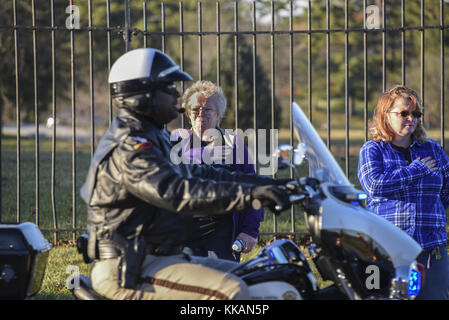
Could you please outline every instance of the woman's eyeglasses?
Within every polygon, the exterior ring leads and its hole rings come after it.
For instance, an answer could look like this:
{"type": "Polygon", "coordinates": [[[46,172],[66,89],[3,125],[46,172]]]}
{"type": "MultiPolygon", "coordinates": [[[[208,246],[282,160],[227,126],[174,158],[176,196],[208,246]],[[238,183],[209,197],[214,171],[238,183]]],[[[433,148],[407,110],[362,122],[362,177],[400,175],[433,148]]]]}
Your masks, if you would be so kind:
{"type": "Polygon", "coordinates": [[[421,112],[417,110],[411,112],[406,110],[399,112],[389,112],[392,113],[400,114],[401,117],[404,118],[408,117],[411,114],[413,117],[418,119],[422,117],[422,112],[421,112]]]}
{"type": "Polygon", "coordinates": [[[209,115],[216,111],[215,109],[211,108],[192,108],[190,114],[194,117],[198,117],[200,113],[200,112],[204,115],[209,115]]]}

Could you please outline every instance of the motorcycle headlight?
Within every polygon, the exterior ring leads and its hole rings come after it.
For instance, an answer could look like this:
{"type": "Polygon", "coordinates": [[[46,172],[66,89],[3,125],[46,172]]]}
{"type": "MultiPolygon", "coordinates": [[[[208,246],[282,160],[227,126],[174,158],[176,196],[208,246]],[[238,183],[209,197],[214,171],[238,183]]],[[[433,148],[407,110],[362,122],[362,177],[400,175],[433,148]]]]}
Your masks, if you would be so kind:
{"type": "Polygon", "coordinates": [[[422,286],[422,276],[423,268],[420,269],[417,263],[413,262],[410,266],[405,266],[396,268],[396,274],[392,281],[391,289],[390,294],[390,298],[395,299],[415,299],[419,292],[422,286]]]}

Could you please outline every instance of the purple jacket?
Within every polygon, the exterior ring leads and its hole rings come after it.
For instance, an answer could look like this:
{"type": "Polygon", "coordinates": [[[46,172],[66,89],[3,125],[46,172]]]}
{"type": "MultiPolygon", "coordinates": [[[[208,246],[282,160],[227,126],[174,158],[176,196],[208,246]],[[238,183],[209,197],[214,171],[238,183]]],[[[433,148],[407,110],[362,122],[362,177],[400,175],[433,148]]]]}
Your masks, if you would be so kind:
{"type": "MultiPolygon", "coordinates": [[[[228,166],[231,171],[240,171],[246,173],[255,173],[253,161],[243,140],[236,135],[230,133],[221,128],[217,128],[221,134],[223,144],[232,148],[232,162],[229,154],[226,160],[222,156],[220,160],[210,159],[208,150],[211,150],[212,143],[206,146],[192,147],[192,130],[182,129],[174,130],[171,135],[171,141],[182,139],[182,156],[192,162],[222,166],[228,166]]],[[[246,211],[238,211],[233,213],[233,227],[232,242],[236,239],[237,235],[243,232],[255,238],[259,235],[260,222],[264,220],[264,209],[257,210],[251,209],[246,211]]]]}

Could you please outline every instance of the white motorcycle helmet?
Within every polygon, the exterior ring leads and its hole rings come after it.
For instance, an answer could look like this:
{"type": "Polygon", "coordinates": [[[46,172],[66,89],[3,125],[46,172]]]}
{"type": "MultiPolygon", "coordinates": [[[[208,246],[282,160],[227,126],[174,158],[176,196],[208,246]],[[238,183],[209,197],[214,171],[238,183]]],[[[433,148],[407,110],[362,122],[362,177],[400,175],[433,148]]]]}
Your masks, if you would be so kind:
{"type": "Polygon", "coordinates": [[[177,81],[189,81],[194,79],[189,74],[180,70],[180,66],[175,63],[168,55],[156,49],[150,48],[141,48],[127,52],[117,59],[111,68],[108,81],[111,86],[111,95],[115,102],[119,108],[123,107],[140,114],[148,116],[151,115],[153,90],[157,89],[160,86],[166,86],[177,81]]]}

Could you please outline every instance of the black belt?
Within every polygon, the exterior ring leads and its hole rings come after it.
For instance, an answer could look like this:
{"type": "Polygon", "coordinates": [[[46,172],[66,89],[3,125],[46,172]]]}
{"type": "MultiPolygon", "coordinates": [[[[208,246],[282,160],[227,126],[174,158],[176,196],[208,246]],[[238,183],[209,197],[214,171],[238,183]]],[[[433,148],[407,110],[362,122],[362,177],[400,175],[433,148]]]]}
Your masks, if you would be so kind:
{"type": "MultiPolygon", "coordinates": [[[[114,243],[108,240],[99,240],[98,243],[99,259],[107,259],[116,258],[121,256],[125,253],[120,251],[114,243]]],[[[162,256],[180,254],[183,250],[183,245],[165,247],[163,246],[147,245],[145,249],[145,254],[158,255],[162,256]]]]}
{"type": "Polygon", "coordinates": [[[178,254],[182,253],[184,246],[182,245],[156,245],[146,244],[145,252],[148,254],[159,256],[165,256],[178,254]]]}

